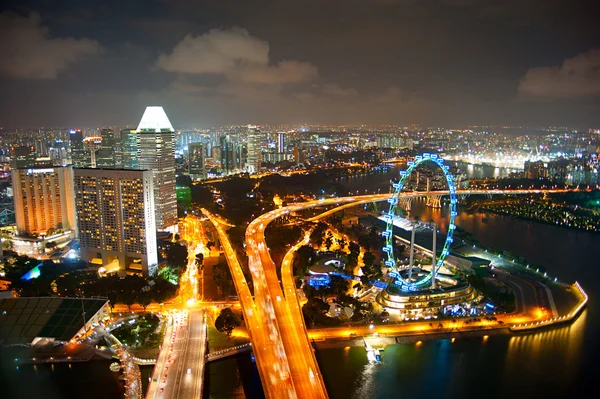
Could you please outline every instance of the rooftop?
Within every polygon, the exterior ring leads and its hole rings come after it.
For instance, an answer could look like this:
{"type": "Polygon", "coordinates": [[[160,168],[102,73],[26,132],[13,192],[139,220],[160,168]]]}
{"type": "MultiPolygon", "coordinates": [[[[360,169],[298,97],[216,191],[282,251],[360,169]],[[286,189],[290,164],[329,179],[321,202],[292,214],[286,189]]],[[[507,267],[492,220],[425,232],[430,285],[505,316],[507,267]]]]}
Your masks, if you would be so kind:
{"type": "Polygon", "coordinates": [[[145,111],[139,124],[135,132],[174,132],[174,129],[171,124],[164,110],[161,106],[148,106],[145,111]]]}
{"type": "Polygon", "coordinates": [[[62,341],[68,341],[72,338],[83,328],[84,324],[82,309],[85,309],[86,321],[93,317],[108,301],[103,299],[60,298],[52,297],[28,297],[25,298],[0,299],[0,345],[30,344],[37,338],[47,338],[62,341]]]}

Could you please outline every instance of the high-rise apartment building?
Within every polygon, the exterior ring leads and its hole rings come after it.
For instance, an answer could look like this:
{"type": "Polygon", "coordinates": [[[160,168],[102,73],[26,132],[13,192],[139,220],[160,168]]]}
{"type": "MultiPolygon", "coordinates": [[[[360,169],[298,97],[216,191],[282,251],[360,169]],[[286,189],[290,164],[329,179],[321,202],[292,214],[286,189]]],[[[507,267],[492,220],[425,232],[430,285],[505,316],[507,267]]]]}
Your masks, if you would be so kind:
{"type": "Polygon", "coordinates": [[[138,167],[142,169],[151,170],[153,174],[154,198],[156,213],[156,225],[159,230],[177,229],[177,210],[174,135],[174,130],[163,108],[159,106],[151,106],[146,108],[136,132],[137,136],[137,151],[138,167]]]}
{"type": "Polygon", "coordinates": [[[74,236],[76,231],[73,180],[73,169],[70,166],[66,167],[37,168],[15,169],[11,170],[16,221],[18,233],[24,235],[46,233],[51,229],[55,230],[72,231],[74,236]]]}
{"type": "Polygon", "coordinates": [[[189,164],[188,171],[190,175],[194,178],[200,178],[202,179],[206,177],[205,166],[205,154],[204,143],[198,142],[188,143],[188,158],[189,164]]]}
{"type": "Polygon", "coordinates": [[[74,169],[75,199],[80,246],[82,259],[89,261],[100,257],[104,266],[117,261],[121,271],[129,270],[140,271],[146,276],[153,276],[156,272],[158,262],[154,205],[153,172],[144,170],[103,169],[74,169]]]}
{"type": "Polygon", "coordinates": [[[135,129],[125,129],[121,131],[120,143],[121,159],[122,167],[125,169],[138,169],[138,153],[137,134],[135,129]]]}
{"type": "Polygon", "coordinates": [[[250,173],[257,173],[260,171],[262,158],[262,144],[264,135],[255,127],[249,127],[247,134],[247,159],[246,170],[250,173]]]}
{"type": "Polygon", "coordinates": [[[80,129],[76,130],[70,130],[69,135],[69,140],[71,156],[71,161],[74,167],[91,167],[91,152],[85,147],[83,133],[80,129]]]}

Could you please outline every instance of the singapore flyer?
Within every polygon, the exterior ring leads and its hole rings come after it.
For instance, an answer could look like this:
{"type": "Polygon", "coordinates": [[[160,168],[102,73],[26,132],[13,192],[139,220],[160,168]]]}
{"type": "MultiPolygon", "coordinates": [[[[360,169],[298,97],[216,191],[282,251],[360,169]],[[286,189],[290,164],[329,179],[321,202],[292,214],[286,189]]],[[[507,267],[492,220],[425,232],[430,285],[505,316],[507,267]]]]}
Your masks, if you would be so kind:
{"type": "Polygon", "coordinates": [[[449,253],[451,245],[453,241],[453,233],[456,227],[455,222],[457,214],[457,202],[456,187],[453,180],[453,176],[449,171],[449,166],[445,165],[443,160],[435,154],[424,153],[424,154],[416,156],[414,161],[408,162],[408,168],[400,173],[400,180],[393,184],[394,191],[392,196],[388,200],[390,207],[388,211],[384,216],[386,223],[386,230],[382,233],[386,240],[386,244],[382,250],[388,255],[384,265],[390,268],[389,275],[392,279],[391,283],[395,284],[403,291],[417,291],[425,288],[430,285],[438,269],[444,264],[444,260],[449,253]],[[396,211],[402,192],[403,187],[413,171],[420,165],[426,163],[430,163],[440,168],[445,176],[449,190],[450,200],[450,218],[447,236],[440,255],[436,257],[435,266],[433,264],[430,272],[414,281],[410,279],[403,277],[398,269],[393,248],[394,235],[393,234],[394,220],[396,216],[396,211]]]}

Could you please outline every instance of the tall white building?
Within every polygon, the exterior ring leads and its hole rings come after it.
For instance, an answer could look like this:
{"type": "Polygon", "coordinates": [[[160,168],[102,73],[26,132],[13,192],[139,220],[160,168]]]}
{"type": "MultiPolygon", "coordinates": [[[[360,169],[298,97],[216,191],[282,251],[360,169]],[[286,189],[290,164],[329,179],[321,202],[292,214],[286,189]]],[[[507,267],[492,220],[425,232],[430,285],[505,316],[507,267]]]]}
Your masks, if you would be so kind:
{"type": "Polygon", "coordinates": [[[47,233],[50,229],[76,232],[73,180],[73,171],[72,166],[67,167],[35,168],[12,169],[12,180],[16,222],[19,235],[47,233]]]}
{"type": "Polygon", "coordinates": [[[177,225],[176,171],[175,160],[174,130],[163,108],[159,106],[148,106],[144,113],[137,129],[137,162],[140,169],[151,170],[153,174],[154,194],[154,199],[156,211],[156,225],[159,230],[175,230],[177,225]]]}
{"type": "Polygon", "coordinates": [[[81,255],[84,260],[89,261],[100,258],[104,266],[117,262],[120,270],[142,271],[145,276],[151,276],[156,273],[158,261],[154,204],[153,175],[151,171],[143,170],[108,169],[74,169],[75,198],[81,255]]]}
{"type": "Polygon", "coordinates": [[[249,126],[247,136],[247,159],[246,168],[249,173],[257,173],[260,171],[262,159],[262,145],[264,134],[254,126],[249,126]]]}

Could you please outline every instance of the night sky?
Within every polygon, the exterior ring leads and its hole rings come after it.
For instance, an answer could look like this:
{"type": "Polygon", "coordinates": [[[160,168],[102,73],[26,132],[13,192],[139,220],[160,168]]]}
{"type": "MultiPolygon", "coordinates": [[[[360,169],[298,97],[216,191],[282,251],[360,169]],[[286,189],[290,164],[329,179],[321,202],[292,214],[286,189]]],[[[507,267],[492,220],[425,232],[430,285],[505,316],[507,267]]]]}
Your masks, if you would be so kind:
{"type": "Polygon", "coordinates": [[[204,127],[241,123],[421,124],[430,126],[505,125],[600,127],[600,10],[595,1],[521,0],[258,0],[202,0],[4,1],[0,18],[0,127],[136,125],[146,105],[163,105],[174,125],[204,127]]]}

